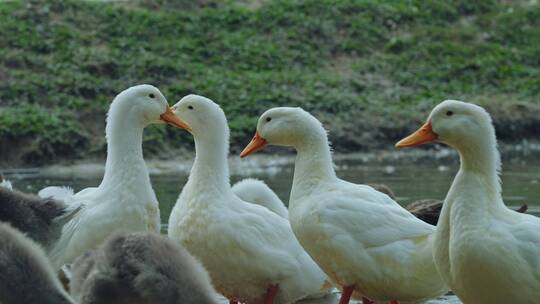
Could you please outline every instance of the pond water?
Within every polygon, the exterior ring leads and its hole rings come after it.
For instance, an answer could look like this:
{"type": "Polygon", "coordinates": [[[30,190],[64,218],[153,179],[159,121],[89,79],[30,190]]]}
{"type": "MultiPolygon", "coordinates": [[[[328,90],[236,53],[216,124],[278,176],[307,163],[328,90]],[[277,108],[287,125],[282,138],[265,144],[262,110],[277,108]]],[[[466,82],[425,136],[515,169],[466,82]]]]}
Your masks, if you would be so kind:
{"type": "MultiPolygon", "coordinates": [[[[451,153],[442,157],[436,158],[415,157],[396,160],[392,157],[380,158],[376,155],[369,157],[337,157],[336,166],[338,174],[341,178],[358,183],[383,183],[390,187],[396,195],[399,203],[405,205],[418,199],[432,198],[437,199],[444,199],[447,191],[458,168],[457,157],[451,153]]],[[[526,155],[510,156],[503,161],[504,165],[502,177],[504,199],[507,205],[512,208],[517,208],[524,203],[528,204],[530,213],[540,216],[540,153],[526,155]]],[[[231,178],[232,183],[248,176],[262,179],[277,192],[284,202],[287,202],[292,180],[294,158],[289,157],[278,161],[274,158],[270,161],[263,159],[258,161],[248,169],[244,168],[237,169],[233,168],[238,161],[232,161],[231,170],[234,174],[231,178]],[[254,166],[261,170],[253,170],[254,166]]],[[[97,177],[89,177],[83,172],[67,176],[47,176],[47,174],[22,174],[16,170],[3,170],[7,177],[11,179],[15,187],[23,191],[34,192],[48,185],[64,185],[73,187],[76,191],[91,186],[97,186],[101,179],[97,177]]],[[[187,172],[189,164],[181,166],[187,169],[176,173],[158,174],[151,177],[154,188],[160,202],[163,227],[165,232],[169,214],[187,178],[187,172]]],[[[430,304],[441,303],[460,303],[455,296],[449,296],[431,301],[430,304]]],[[[304,303],[338,303],[338,294],[333,294],[321,300],[304,303]]]]}
{"type": "MultiPolygon", "coordinates": [[[[400,158],[399,160],[385,159],[372,162],[370,158],[354,157],[337,157],[336,166],[338,176],[346,180],[357,183],[381,183],[390,187],[395,193],[400,204],[405,205],[419,199],[444,199],[458,168],[457,158],[451,155],[442,159],[424,158],[400,158]]],[[[528,204],[530,213],[540,215],[540,153],[530,155],[508,158],[503,161],[504,165],[502,175],[504,201],[510,208],[517,208],[524,203],[528,204]]],[[[287,204],[293,173],[293,157],[282,157],[278,161],[274,157],[270,160],[263,158],[238,169],[233,168],[239,161],[233,160],[231,164],[231,184],[247,177],[252,177],[264,180],[280,197],[287,204]]],[[[23,191],[36,192],[46,186],[55,185],[62,185],[69,186],[78,191],[86,187],[94,187],[100,184],[101,174],[87,174],[84,169],[79,172],[70,172],[64,176],[58,175],[49,177],[46,173],[40,173],[39,169],[35,169],[29,174],[16,170],[6,170],[0,168],[15,187],[23,191]]],[[[152,174],[151,179],[161,207],[162,224],[166,224],[171,210],[183,186],[187,180],[190,163],[182,165],[183,170],[174,173],[152,174]]],[[[156,172],[151,167],[150,172],[156,172]]]]}

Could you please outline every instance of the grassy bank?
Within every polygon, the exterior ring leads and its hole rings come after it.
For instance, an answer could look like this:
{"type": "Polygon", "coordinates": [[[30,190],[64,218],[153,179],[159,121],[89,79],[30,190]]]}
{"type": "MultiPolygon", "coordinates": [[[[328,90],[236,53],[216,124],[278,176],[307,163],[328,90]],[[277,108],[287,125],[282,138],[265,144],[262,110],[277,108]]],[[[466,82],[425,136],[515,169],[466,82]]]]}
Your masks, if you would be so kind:
{"type": "MultiPolygon", "coordinates": [[[[506,141],[540,136],[540,5],[537,1],[438,1],[432,0],[310,1],[252,0],[227,2],[207,0],[191,1],[148,1],[112,3],[56,0],[28,2],[0,2],[0,150],[0,162],[10,165],[27,165],[73,159],[103,157],[105,149],[103,134],[105,113],[112,98],[125,87],[140,83],[150,83],[160,87],[171,104],[189,92],[202,94],[221,104],[228,116],[232,132],[231,144],[236,151],[249,141],[259,114],[269,107],[286,105],[303,107],[319,116],[330,130],[337,151],[356,151],[386,146],[417,126],[432,106],[444,99],[461,99],[486,105],[494,115],[499,135],[506,141]]],[[[182,147],[190,146],[192,140],[185,132],[163,127],[150,127],[145,134],[145,152],[148,157],[166,157],[182,147]]]]}

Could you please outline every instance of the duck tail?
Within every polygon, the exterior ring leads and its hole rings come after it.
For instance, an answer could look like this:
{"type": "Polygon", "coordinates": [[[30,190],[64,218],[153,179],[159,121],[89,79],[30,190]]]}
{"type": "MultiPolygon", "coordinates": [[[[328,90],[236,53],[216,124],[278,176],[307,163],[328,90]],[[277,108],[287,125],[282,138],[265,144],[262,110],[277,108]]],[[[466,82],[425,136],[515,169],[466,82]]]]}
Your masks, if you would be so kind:
{"type": "Polygon", "coordinates": [[[12,184],[9,180],[5,179],[4,175],[0,173],[0,187],[1,187],[5,188],[9,190],[13,190],[13,188],[12,184]]]}

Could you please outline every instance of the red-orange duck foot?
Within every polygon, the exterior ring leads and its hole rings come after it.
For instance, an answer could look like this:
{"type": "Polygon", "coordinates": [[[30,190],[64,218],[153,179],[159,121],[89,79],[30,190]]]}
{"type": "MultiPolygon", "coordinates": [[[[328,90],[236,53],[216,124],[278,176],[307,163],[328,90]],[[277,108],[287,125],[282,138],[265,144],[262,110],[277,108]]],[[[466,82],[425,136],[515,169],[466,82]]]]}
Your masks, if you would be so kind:
{"type": "Polygon", "coordinates": [[[277,294],[279,289],[279,285],[272,285],[268,287],[265,297],[265,304],[273,304],[275,298],[277,294]]]}

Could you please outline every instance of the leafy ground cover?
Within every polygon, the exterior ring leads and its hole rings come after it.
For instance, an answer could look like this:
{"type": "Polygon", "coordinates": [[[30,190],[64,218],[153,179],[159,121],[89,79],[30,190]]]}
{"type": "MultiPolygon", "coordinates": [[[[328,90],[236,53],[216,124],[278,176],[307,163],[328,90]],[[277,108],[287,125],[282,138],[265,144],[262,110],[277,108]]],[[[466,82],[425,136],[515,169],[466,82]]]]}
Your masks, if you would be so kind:
{"type": "MultiPolygon", "coordinates": [[[[387,147],[401,136],[417,127],[434,105],[445,99],[460,99],[485,105],[493,114],[500,138],[507,141],[540,137],[540,5],[538,1],[392,0],[306,0],[183,1],[153,0],[119,2],[51,0],[0,2],[0,162],[12,165],[27,165],[88,158],[103,158],[105,149],[104,130],[105,113],[111,100],[119,91],[134,84],[149,83],[159,87],[172,104],[189,92],[204,95],[221,104],[228,116],[232,133],[231,142],[233,151],[238,151],[251,138],[258,115],[268,108],[276,106],[301,106],[325,121],[336,151],[346,152],[387,147]]],[[[167,157],[192,144],[192,140],[185,132],[163,127],[150,127],[145,133],[145,152],[147,157],[167,157]]]]}

